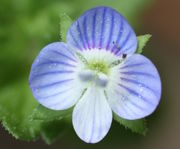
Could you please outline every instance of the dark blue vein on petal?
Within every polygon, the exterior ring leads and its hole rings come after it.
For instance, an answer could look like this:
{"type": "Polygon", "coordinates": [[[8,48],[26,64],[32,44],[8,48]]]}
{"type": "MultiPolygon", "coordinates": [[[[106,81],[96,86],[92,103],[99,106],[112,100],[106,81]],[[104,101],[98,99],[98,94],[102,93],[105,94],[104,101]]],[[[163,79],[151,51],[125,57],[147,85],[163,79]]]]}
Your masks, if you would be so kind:
{"type": "Polygon", "coordinates": [[[41,63],[35,66],[38,67],[39,67],[43,65],[47,65],[52,64],[50,65],[54,64],[58,64],[56,65],[60,64],[58,65],[63,65],[71,67],[76,67],[76,66],[68,63],[57,61],[53,61],[49,60],[49,61],[41,63]]]}
{"type": "Polygon", "coordinates": [[[65,46],[63,44],[63,48],[69,52],[74,58],[75,56],[75,54],[69,49],[65,46]]]}
{"type": "MultiPolygon", "coordinates": [[[[129,117],[132,117],[132,115],[131,114],[129,114],[129,112],[127,111],[127,109],[130,110],[131,112],[135,114],[133,110],[127,106],[127,103],[126,102],[123,102],[123,104],[121,106],[121,110],[124,111],[125,115],[128,115],[129,117]],[[127,107],[128,107],[128,108],[127,107]]],[[[115,113],[117,112],[117,113],[119,113],[118,115],[121,116],[120,112],[121,113],[119,107],[116,106],[114,108],[115,113]],[[120,114],[120,115],[119,114],[120,114]]]]}
{"type": "Polygon", "coordinates": [[[76,40],[73,34],[72,33],[71,29],[70,28],[69,32],[72,38],[78,49],[82,51],[82,48],[81,47],[76,40]]]}
{"type": "MultiPolygon", "coordinates": [[[[98,134],[97,138],[99,138],[101,136],[102,132],[102,117],[103,116],[99,117],[99,123],[100,125],[98,131],[99,131],[98,134]]],[[[100,107],[98,109],[100,114],[103,113],[102,110],[102,106],[98,106],[100,107]]],[[[100,102],[99,99],[98,101],[100,102]]],[[[100,105],[102,104],[98,104],[100,105]]]]}
{"type": "Polygon", "coordinates": [[[111,21],[110,30],[109,37],[107,43],[106,50],[109,50],[110,42],[111,44],[112,37],[114,26],[114,15],[112,11],[111,16],[111,21]]]}
{"type": "MultiPolygon", "coordinates": [[[[132,119],[132,117],[131,113],[130,115],[128,111],[132,112],[134,116],[135,114],[135,116],[140,114],[136,112],[130,108],[126,102],[124,104],[125,107],[122,108],[125,109],[126,113],[128,113],[128,114],[132,119]]],[[[136,104],[130,100],[128,101],[134,106],[143,111],[145,111],[147,110],[143,108],[136,104]]]]}
{"type": "Polygon", "coordinates": [[[61,74],[68,73],[66,74],[71,73],[75,72],[73,71],[63,70],[61,71],[53,71],[42,73],[35,75],[34,75],[32,80],[29,81],[31,81],[38,78],[46,75],[50,75],[61,74]]]}
{"type": "Polygon", "coordinates": [[[136,43],[131,44],[128,48],[126,48],[121,51],[122,54],[125,53],[127,54],[129,50],[135,47],[136,43]],[[122,52],[125,51],[127,52],[122,52]]]}
{"type": "MultiPolygon", "coordinates": [[[[128,102],[130,102],[134,106],[143,111],[146,111],[146,109],[144,109],[144,108],[138,105],[134,102],[132,100],[128,100],[128,102]]],[[[126,97],[126,95],[122,95],[121,93],[119,93],[119,91],[116,91],[118,93],[121,94],[123,97],[126,97]]],[[[132,109],[129,108],[128,109],[130,109],[131,111],[136,114],[132,109]]],[[[123,102],[126,105],[127,105],[126,102],[123,102]]],[[[127,106],[126,106],[127,107],[127,106]]]]}
{"type": "MultiPolygon", "coordinates": [[[[85,138],[86,134],[86,125],[85,125],[87,121],[88,119],[88,115],[90,115],[91,113],[91,106],[88,106],[87,111],[89,112],[86,113],[87,115],[85,118],[84,122],[84,126],[82,126],[83,128],[81,129],[85,131],[83,131],[84,133],[83,134],[83,138],[85,138]]],[[[84,113],[80,111],[80,107],[78,113],[82,113],[79,115],[82,115],[78,117],[81,117],[83,114],[84,113]]],[[[90,105],[88,102],[89,102],[89,100],[86,104],[87,106],[87,103],[90,105]]],[[[76,116],[75,115],[75,117],[76,117],[76,116]]]]}
{"type": "Polygon", "coordinates": [[[89,42],[87,34],[87,24],[86,26],[87,20],[86,22],[87,18],[85,17],[84,16],[83,25],[83,29],[86,45],[87,43],[87,48],[90,49],[89,42]]]}
{"type": "Polygon", "coordinates": [[[71,90],[73,87],[72,87],[70,88],[69,88],[65,90],[58,92],[54,94],[42,97],[43,96],[39,97],[38,96],[38,100],[43,100],[43,101],[47,99],[47,101],[49,97],[53,97],[59,95],[63,93],[65,93],[71,90]]]}
{"type": "Polygon", "coordinates": [[[58,51],[52,50],[54,51],[50,51],[64,57],[71,60],[71,61],[76,62],[78,62],[76,60],[66,55],[61,53],[58,51]]]}
{"type": "Polygon", "coordinates": [[[118,85],[127,91],[128,93],[133,95],[139,98],[152,105],[154,104],[148,100],[140,94],[133,90],[119,83],[118,85]]]}
{"type": "Polygon", "coordinates": [[[156,78],[154,75],[148,73],[140,72],[132,71],[128,71],[126,72],[120,72],[121,74],[132,75],[140,75],[149,77],[156,78]]]}
{"type": "MultiPolygon", "coordinates": [[[[57,101],[48,105],[49,107],[54,107],[54,106],[57,106],[57,104],[61,103],[61,107],[63,103],[63,107],[66,106],[72,101],[68,100],[70,98],[67,96],[62,99],[61,97],[61,101],[57,101]]],[[[66,92],[70,90],[67,90],[66,92]]],[[[72,97],[71,98],[72,98],[72,97]]],[[[71,100],[72,100],[72,99],[71,100]]]]}
{"type": "Polygon", "coordinates": [[[84,49],[86,49],[85,43],[83,38],[82,33],[80,27],[78,19],[77,21],[77,30],[79,34],[80,38],[81,41],[84,49]]]}
{"type": "MultiPolygon", "coordinates": [[[[123,42],[122,41],[121,48],[120,46],[121,51],[120,51],[117,53],[116,54],[122,53],[122,50],[124,47],[128,41],[131,36],[132,32],[131,29],[123,42]]],[[[123,50],[123,51],[124,51],[125,50],[123,50]]]]}
{"type": "Polygon", "coordinates": [[[148,64],[146,63],[140,63],[130,64],[126,64],[126,63],[121,67],[119,68],[122,70],[126,68],[130,68],[140,66],[148,64]]]}
{"type": "Polygon", "coordinates": [[[94,121],[96,115],[97,116],[96,114],[95,116],[95,111],[96,109],[95,108],[97,99],[95,99],[93,108],[93,112],[92,123],[92,127],[91,134],[89,140],[89,142],[93,142],[92,141],[94,133],[94,128],[95,126],[94,127],[95,123],[95,119],[94,121]]]}
{"type": "MultiPolygon", "coordinates": [[[[123,27],[124,23],[123,25],[123,19],[121,16],[121,24],[119,29],[118,36],[116,40],[115,44],[118,44],[120,40],[121,38],[124,26],[123,27]]],[[[113,52],[114,52],[118,53],[121,48],[120,46],[120,49],[117,49],[115,45],[114,45],[112,49],[110,50],[113,52]],[[116,48],[116,52],[115,50],[116,48]]],[[[118,46],[119,46],[120,45],[118,45],[118,46]]]]}
{"type": "Polygon", "coordinates": [[[36,89],[41,89],[51,87],[56,85],[60,85],[60,84],[68,82],[73,80],[75,79],[65,79],[67,80],[63,80],[56,82],[54,82],[49,84],[41,85],[36,87],[32,87],[36,89]]]}
{"type": "Polygon", "coordinates": [[[155,95],[157,96],[157,92],[151,88],[149,87],[145,84],[141,82],[135,81],[137,80],[129,79],[121,77],[121,81],[122,80],[126,82],[132,83],[137,85],[141,85],[140,86],[149,90],[155,95]]]}
{"type": "Polygon", "coordinates": [[[105,18],[106,10],[108,9],[104,8],[102,18],[101,31],[100,38],[99,49],[103,48],[102,47],[102,42],[104,41],[102,41],[104,36],[104,32],[105,26],[104,28],[105,22],[105,18]]]}
{"type": "Polygon", "coordinates": [[[97,11],[95,11],[92,22],[92,48],[95,48],[95,28],[96,24],[95,26],[96,20],[97,11]]]}
{"type": "MultiPolygon", "coordinates": [[[[58,105],[56,104],[63,103],[64,104],[65,101],[67,105],[67,98],[66,97],[62,99],[61,97],[61,101],[57,101],[54,103],[48,104],[48,107],[53,107],[58,105]]],[[[65,105],[63,105],[63,106],[64,106],[65,105]]]]}

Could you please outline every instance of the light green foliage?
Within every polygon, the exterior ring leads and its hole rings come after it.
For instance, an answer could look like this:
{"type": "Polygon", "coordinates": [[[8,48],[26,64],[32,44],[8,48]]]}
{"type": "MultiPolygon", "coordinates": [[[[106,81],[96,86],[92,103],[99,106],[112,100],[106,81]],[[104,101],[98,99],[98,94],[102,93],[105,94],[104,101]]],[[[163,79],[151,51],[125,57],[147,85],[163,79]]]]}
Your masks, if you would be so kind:
{"type": "Polygon", "coordinates": [[[64,42],[66,42],[66,36],[68,29],[72,23],[72,20],[67,14],[63,13],[64,14],[60,14],[60,40],[64,42]]]}
{"type": "Polygon", "coordinates": [[[126,128],[130,129],[131,131],[136,133],[144,135],[146,134],[148,129],[147,128],[145,119],[133,120],[127,120],[120,117],[114,113],[114,120],[115,120],[125,127],[126,128]]]}
{"type": "Polygon", "coordinates": [[[136,53],[140,53],[139,54],[143,52],[143,49],[151,37],[151,35],[149,34],[145,34],[147,35],[142,35],[137,37],[138,41],[138,46],[136,52],[136,53]]]}
{"type": "Polygon", "coordinates": [[[49,110],[39,105],[33,97],[28,84],[28,76],[32,62],[42,48],[49,43],[56,41],[59,41],[59,29],[61,33],[61,40],[65,42],[67,29],[72,22],[68,15],[74,20],[86,10],[95,6],[104,5],[114,7],[124,15],[133,26],[137,27],[139,20],[137,20],[139,14],[148,4],[149,0],[138,0],[134,1],[130,0],[76,0],[54,0],[50,1],[38,0],[1,0],[0,3],[0,66],[0,108],[0,120],[5,129],[17,139],[26,140],[34,140],[41,136],[48,144],[54,141],[62,135],[64,131],[64,127],[69,119],[63,117],[71,113],[71,109],[68,111],[55,111],[49,110]]]}
{"type": "Polygon", "coordinates": [[[60,120],[65,117],[70,116],[71,116],[72,112],[72,108],[71,108],[67,110],[63,110],[57,111],[48,109],[43,106],[39,105],[34,109],[34,110],[31,117],[32,117],[33,120],[40,120],[47,121],[60,120]]]}

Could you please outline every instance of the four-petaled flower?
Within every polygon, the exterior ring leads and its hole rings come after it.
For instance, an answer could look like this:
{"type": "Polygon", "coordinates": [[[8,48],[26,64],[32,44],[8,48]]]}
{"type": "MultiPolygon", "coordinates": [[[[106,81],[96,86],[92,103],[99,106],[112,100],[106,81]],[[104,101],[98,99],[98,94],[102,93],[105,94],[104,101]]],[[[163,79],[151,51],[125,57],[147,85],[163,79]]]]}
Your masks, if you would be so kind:
{"type": "Polygon", "coordinates": [[[137,39],[133,30],[124,17],[114,9],[107,7],[98,7],[87,11],[71,25],[67,33],[67,43],[59,42],[52,43],[44,47],[32,65],[29,81],[32,92],[39,103],[48,108],[55,110],[64,110],[74,106],[72,117],[73,126],[78,136],[84,141],[90,143],[96,143],[103,139],[109,130],[112,122],[113,116],[112,112],[125,119],[132,120],[143,118],[151,114],[156,108],[160,100],[161,92],[161,82],[158,72],[152,62],[145,57],[139,54],[135,54],[137,47],[137,39]]]}

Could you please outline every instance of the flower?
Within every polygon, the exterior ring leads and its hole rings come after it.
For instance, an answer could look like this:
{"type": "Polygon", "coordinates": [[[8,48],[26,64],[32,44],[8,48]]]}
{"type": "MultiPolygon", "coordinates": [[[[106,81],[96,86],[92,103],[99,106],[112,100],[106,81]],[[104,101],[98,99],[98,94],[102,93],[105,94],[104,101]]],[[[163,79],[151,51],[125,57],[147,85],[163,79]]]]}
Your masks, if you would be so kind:
{"type": "Polygon", "coordinates": [[[74,106],[72,117],[73,126],[78,136],[84,141],[90,143],[96,143],[103,139],[110,129],[113,117],[112,112],[125,119],[132,120],[143,118],[151,114],[156,108],[160,100],[161,92],[161,81],[157,70],[150,60],[143,56],[135,53],[137,46],[137,39],[133,30],[124,17],[114,9],[107,7],[97,7],[87,11],[71,25],[67,33],[67,43],[59,42],[52,43],[43,48],[33,64],[30,72],[29,82],[32,92],[37,101],[44,106],[50,109],[57,110],[64,110],[74,106]]]}

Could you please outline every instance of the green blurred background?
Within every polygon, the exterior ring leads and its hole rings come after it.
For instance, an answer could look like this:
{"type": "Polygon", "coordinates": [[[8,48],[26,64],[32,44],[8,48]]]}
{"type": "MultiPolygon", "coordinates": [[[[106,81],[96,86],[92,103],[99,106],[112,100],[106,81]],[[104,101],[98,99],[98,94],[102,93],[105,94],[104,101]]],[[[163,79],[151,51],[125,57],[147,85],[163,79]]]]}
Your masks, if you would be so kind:
{"type": "MultiPolygon", "coordinates": [[[[180,118],[179,113],[180,99],[179,101],[180,93],[180,78],[180,40],[180,1],[178,0],[116,0],[28,0],[0,0],[0,120],[2,123],[0,127],[0,149],[11,148],[33,148],[44,149],[48,148],[52,149],[61,148],[105,148],[142,149],[157,149],[161,148],[168,149],[180,149],[180,118]],[[59,139],[50,146],[45,144],[42,139],[32,142],[27,142],[14,139],[5,129],[21,135],[23,131],[35,136],[36,131],[30,129],[32,124],[26,122],[28,116],[37,103],[32,96],[28,84],[28,77],[31,65],[41,48],[49,43],[60,40],[60,14],[65,13],[75,20],[81,13],[90,8],[99,5],[111,6],[121,12],[128,20],[135,30],[138,35],[149,33],[152,34],[152,38],[144,50],[143,54],[150,58],[156,65],[160,73],[163,85],[163,91],[161,103],[156,111],[147,119],[149,130],[146,136],[142,136],[135,134],[114,122],[109,133],[103,141],[95,145],[84,144],[75,134],[71,125],[66,126],[61,126],[63,135],[58,135],[59,139]],[[63,129],[68,129],[68,132],[64,132],[63,129]],[[22,130],[23,125],[27,127],[22,130]]],[[[51,126],[45,126],[51,133],[51,126]]],[[[59,122],[54,124],[58,128],[59,122]]]]}

